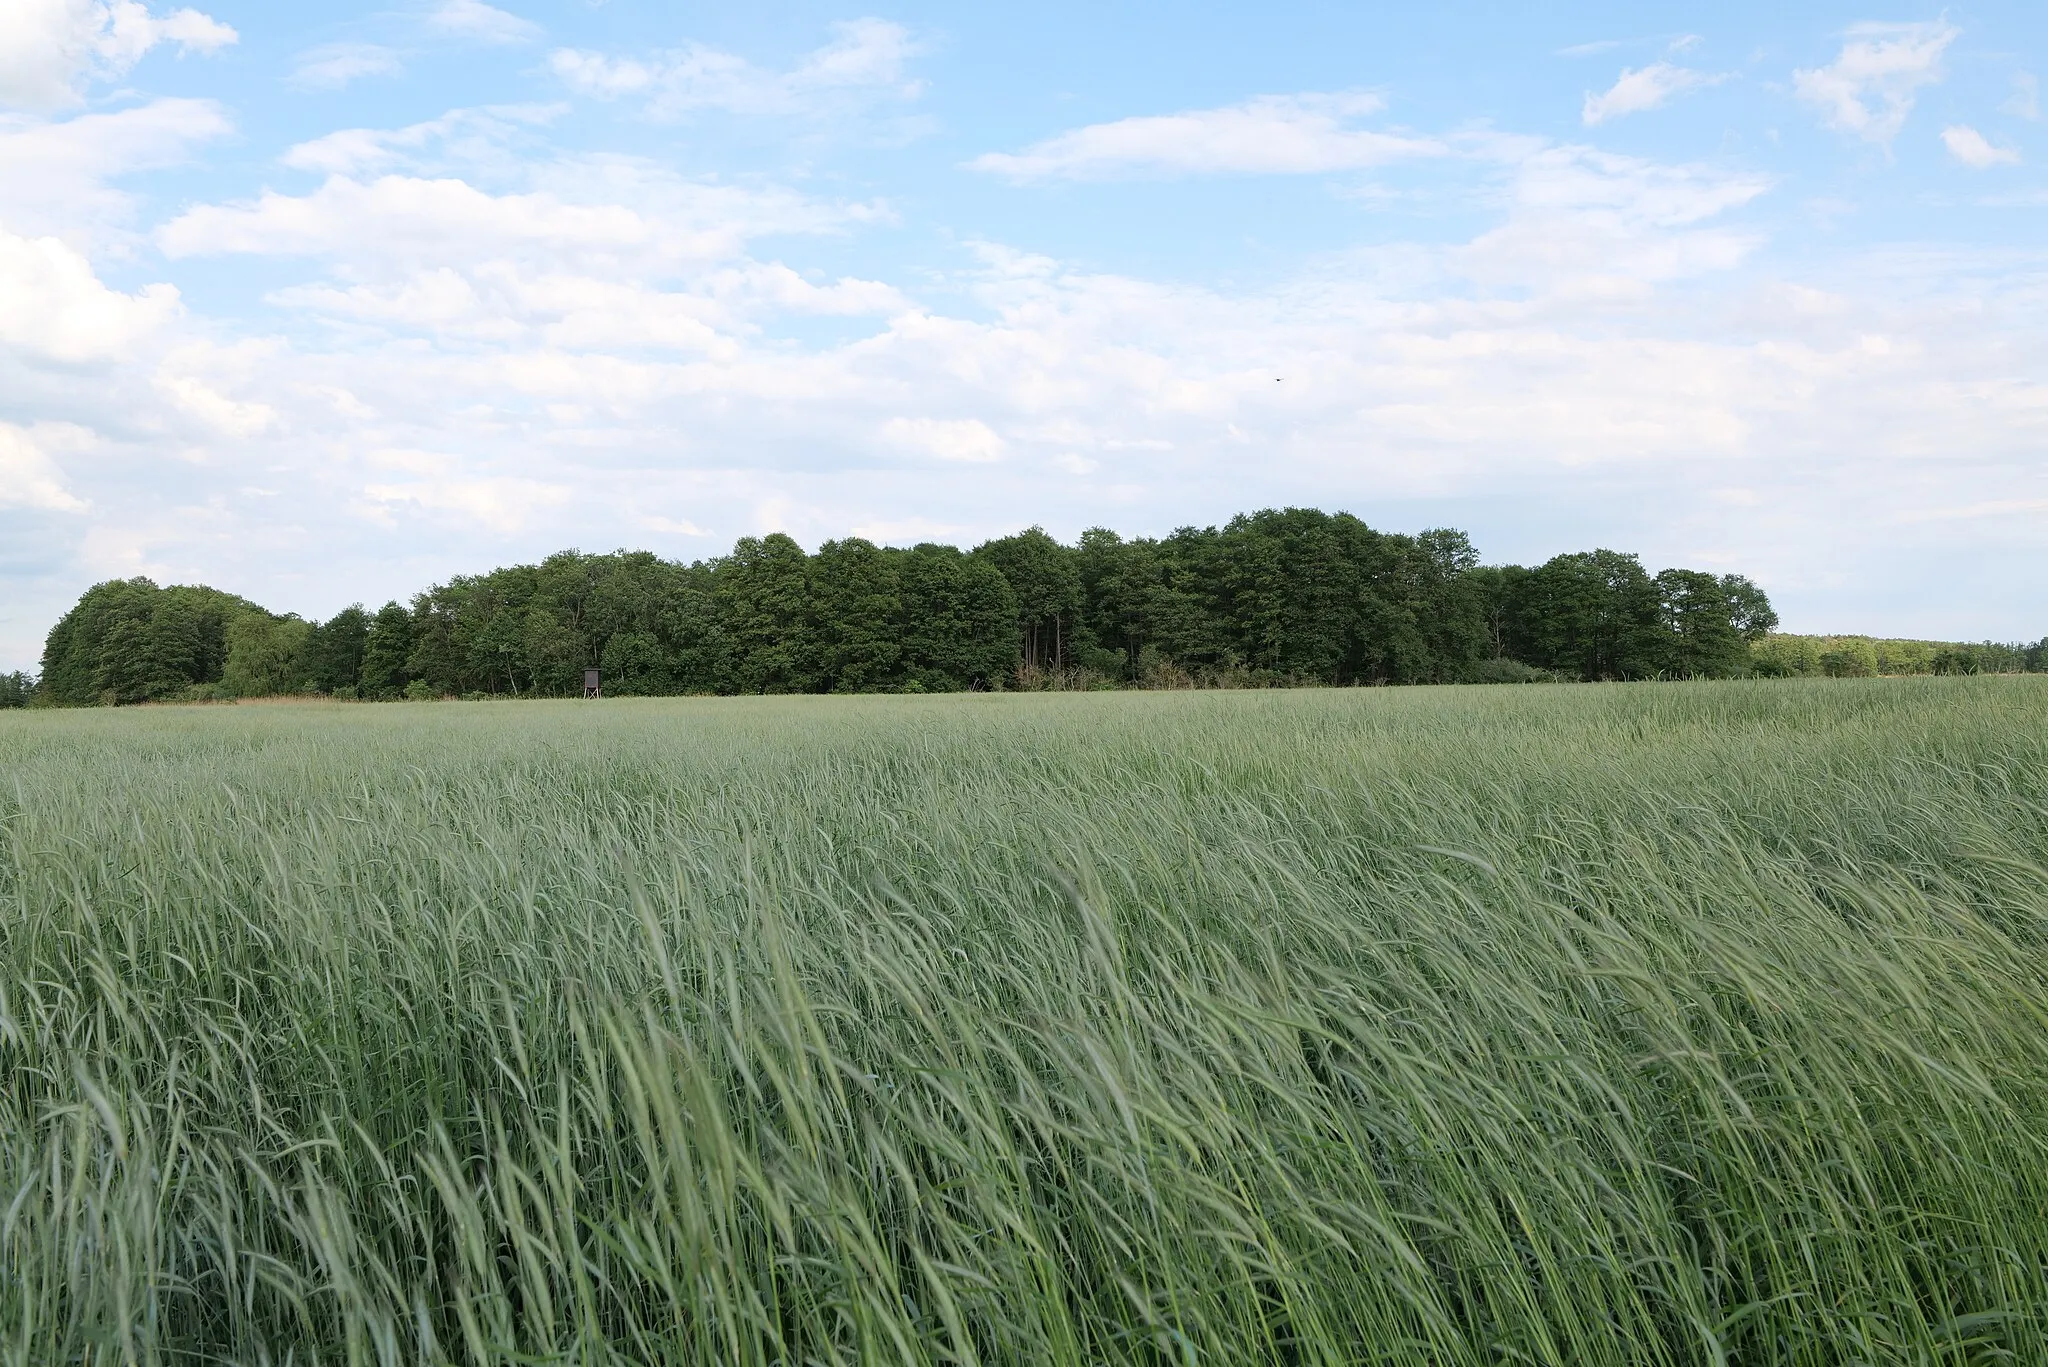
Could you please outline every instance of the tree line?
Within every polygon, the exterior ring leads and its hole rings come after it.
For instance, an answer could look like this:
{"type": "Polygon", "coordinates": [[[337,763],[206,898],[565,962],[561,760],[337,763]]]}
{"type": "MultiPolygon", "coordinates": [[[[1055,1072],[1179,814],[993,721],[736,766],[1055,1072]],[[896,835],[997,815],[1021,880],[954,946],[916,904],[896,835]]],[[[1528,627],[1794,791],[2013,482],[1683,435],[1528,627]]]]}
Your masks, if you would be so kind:
{"type": "Polygon", "coordinates": [[[587,668],[600,668],[609,695],[907,692],[1085,686],[1334,685],[1716,677],[1750,674],[1778,619],[1763,591],[1744,577],[1675,568],[1651,574],[1636,556],[1604,549],[1560,555],[1538,566],[1482,566],[1465,533],[1440,528],[1413,535],[1378,532],[1350,514],[1291,508],[1240,515],[1225,525],[1129,539],[1099,527],[1064,545],[1037,527],[965,550],[933,543],[895,549],[850,536],[808,553],[786,534],[742,538],[727,555],[687,564],[636,551],[572,552],[431,586],[406,604],[348,608],[322,623],[274,613],[220,590],[131,579],[93,586],[49,633],[39,682],[18,681],[22,700],[53,706],[302,694],[374,700],[455,696],[573,697],[587,668]]]}
{"type": "Polygon", "coordinates": [[[1877,638],[1862,636],[1811,636],[1772,634],[1757,644],[1753,652],[1755,672],[1768,677],[1860,677],[2040,672],[2048,669],[2048,638],[2031,645],[1987,641],[1974,643],[1877,638]]]}

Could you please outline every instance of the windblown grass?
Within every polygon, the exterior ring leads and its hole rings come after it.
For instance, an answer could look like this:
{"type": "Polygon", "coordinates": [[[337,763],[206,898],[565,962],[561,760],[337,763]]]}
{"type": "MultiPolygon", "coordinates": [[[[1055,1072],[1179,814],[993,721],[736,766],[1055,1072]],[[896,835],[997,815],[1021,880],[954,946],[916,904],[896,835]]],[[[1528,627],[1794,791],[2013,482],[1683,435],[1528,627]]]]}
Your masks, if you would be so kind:
{"type": "Polygon", "coordinates": [[[613,702],[0,715],[0,1362],[329,1363],[1967,1363],[2048,1358],[2048,681],[1972,679],[1330,692],[613,702]]]}

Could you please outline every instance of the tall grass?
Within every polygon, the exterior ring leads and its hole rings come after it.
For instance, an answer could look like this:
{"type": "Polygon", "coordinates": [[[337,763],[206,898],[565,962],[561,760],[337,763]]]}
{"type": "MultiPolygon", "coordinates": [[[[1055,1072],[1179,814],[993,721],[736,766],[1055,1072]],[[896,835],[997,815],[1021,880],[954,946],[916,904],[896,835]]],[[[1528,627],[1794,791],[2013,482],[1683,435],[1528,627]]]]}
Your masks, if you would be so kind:
{"type": "Polygon", "coordinates": [[[1492,689],[203,709],[0,717],[0,1363],[1949,1363],[2048,1359],[2048,683],[1971,679],[1492,689]]]}

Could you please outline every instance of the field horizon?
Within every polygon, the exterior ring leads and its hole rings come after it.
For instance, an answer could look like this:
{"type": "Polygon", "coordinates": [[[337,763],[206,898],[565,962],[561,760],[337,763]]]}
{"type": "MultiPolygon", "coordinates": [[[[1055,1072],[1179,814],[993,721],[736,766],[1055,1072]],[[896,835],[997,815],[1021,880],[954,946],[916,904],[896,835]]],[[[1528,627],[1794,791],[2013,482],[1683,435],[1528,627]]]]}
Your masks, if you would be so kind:
{"type": "Polygon", "coordinates": [[[1974,1363],[2048,1358],[2048,678],[1925,677],[1650,684],[545,700],[367,708],[326,700],[0,713],[0,1362],[693,1363],[1974,1363]]]}

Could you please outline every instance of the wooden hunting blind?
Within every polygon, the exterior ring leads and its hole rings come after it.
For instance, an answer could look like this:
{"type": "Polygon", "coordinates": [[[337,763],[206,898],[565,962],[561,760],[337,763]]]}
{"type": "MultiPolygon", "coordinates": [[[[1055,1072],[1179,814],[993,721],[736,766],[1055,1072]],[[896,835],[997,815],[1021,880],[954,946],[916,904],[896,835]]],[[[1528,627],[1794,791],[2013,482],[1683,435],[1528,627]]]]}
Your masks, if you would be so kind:
{"type": "Polygon", "coordinates": [[[601,698],[600,670],[595,669],[587,669],[584,673],[583,696],[587,699],[601,698]]]}

